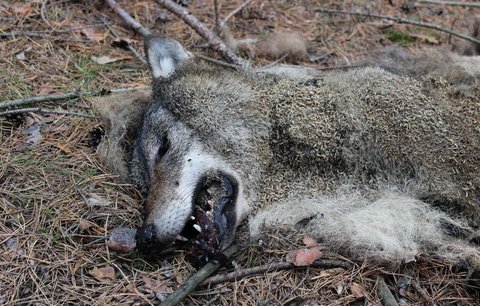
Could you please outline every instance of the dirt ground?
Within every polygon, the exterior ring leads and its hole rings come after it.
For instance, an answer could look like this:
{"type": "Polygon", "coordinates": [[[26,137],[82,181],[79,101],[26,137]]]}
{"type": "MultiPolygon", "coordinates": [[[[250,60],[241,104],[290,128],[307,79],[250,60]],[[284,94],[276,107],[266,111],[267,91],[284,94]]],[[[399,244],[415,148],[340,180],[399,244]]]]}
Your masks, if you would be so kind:
{"type": "MultiPolygon", "coordinates": [[[[137,252],[125,255],[109,250],[104,239],[118,226],[136,228],[142,220],[141,197],[135,189],[102,166],[95,155],[95,144],[98,140],[100,119],[49,113],[25,112],[0,118],[0,305],[62,305],[66,304],[113,305],[146,305],[157,304],[187,279],[195,269],[185,260],[183,250],[163,259],[148,261],[137,252]]],[[[103,1],[45,0],[23,1],[6,0],[0,4],[0,101],[80,91],[104,91],[149,85],[148,69],[131,49],[125,48],[126,41],[143,57],[142,37],[130,29],[103,1]]],[[[480,291],[469,266],[426,254],[394,263],[353,262],[339,254],[328,253],[328,246],[322,258],[350,263],[351,268],[303,268],[274,271],[214,285],[201,287],[184,301],[184,305],[381,305],[378,289],[380,275],[396,299],[403,305],[479,305],[480,291]]],[[[227,23],[235,38],[262,38],[273,32],[298,31],[305,40],[309,56],[302,58],[281,58],[280,62],[293,62],[321,69],[351,65],[386,47],[397,44],[412,52],[431,47],[460,50],[466,45],[455,37],[433,30],[376,19],[314,12],[317,7],[376,13],[430,22],[461,33],[469,33],[473,17],[480,12],[479,8],[416,3],[412,1],[363,1],[254,0],[227,23]]],[[[118,1],[135,18],[152,31],[173,37],[193,51],[219,58],[191,28],[152,1],[118,1]]],[[[260,241],[249,241],[247,236],[239,237],[240,250],[234,258],[233,267],[238,270],[283,261],[288,252],[303,246],[302,237],[277,237],[272,233],[260,241]]],[[[80,97],[0,109],[0,112],[27,107],[35,107],[95,116],[86,94],[80,97]]],[[[214,0],[183,0],[189,11],[210,27],[214,26],[214,0]]],[[[240,49],[237,53],[259,67],[279,59],[263,56],[252,48],[240,49]]],[[[220,21],[241,4],[240,0],[218,0],[220,21]]]]}

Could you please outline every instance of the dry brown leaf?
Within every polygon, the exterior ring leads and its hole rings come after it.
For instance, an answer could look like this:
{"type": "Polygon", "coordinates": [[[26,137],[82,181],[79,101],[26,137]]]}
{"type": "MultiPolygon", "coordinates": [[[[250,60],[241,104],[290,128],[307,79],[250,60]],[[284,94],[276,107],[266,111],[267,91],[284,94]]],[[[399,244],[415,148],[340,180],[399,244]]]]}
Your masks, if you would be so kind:
{"type": "Polygon", "coordinates": [[[103,40],[106,38],[107,34],[108,33],[102,32],[100,32],[94,28],[83,28],[81,31],[81,33],[85,35],[89,40],[98,42],[103,40]]]}
{"type": "Polygon", "coordinates": [[[165,294],[172,293],[173,289],[166,285],[164,281],[155,280],[150,278],[146,276],[145,275],[142,279],[144,283],[144,288],[147,290],[156,294],[165,294]]]}
{"type": "Polygon", "coordinates": [[[93,276],[95,278],[100,281],[113,280],[116,278],[116,274],[114,268],[110,266],[104,266],[106,267],[99,268],[95,267],[89,271],[89,274],[93,276]]]}
{"type": "Polygon", "coordinates": [[[99,195],[94,193],[90,193],[89,196],[90,197],[86,199],[86,204],[88,207],[97,206],[106,206],[110,205],[110,202],[106,199],[99,195]]]}
{"type": "Polygon", "coordinates": [[[365,287],[357,283],[353,283],[349,286],[351,293],[357,298],[365,297],[366,289],[365,287]]]}
{"type": "Polygon", "coordinates": [[[70,143],[66,142],[61,142],[55,146],[64,153],[68,154],[72,154],[74,152],[72,152],[70,143]]]}
{"type": "Polygon", "coordinates": [[[287,262],[293,263],[296,266],[306,266],[311,264],[317,259],[323,255],[321,251],[321,247],[320,246],[316,246],[311,248],[295,250],[288,253],[286,258],[287,262]]]}
{"type": "Polygon", "coordinates": [[[93,223],[87,220],[81,219],[79,222],[79,226],[80,230],[84,231],[89,229],[90,228],[94,225],[93,223]]]}
{"type": "Polygon", "coordinates": [[[131,57],[129,56],[114,57],[106,56],[99,56],[101,57],[92,56],[91,59],[98,64],[103,65],[119,61],[131,59],[131,57]]]}
{"type": "Polygon", "coordinates": [[[335,289],[338,295],[342,294],[342,293],[344,290],[345,286],[345,282],[343,281],[339,281],[339,282],[335,284],[335,289]]]}
{"type": "Polygon", "coordinates": [[[10,8],[13,13],[19,15],[23,15],[25,16],[29,14],[32,10],[31,4],[24,4],[26,5],[18,6],[13,6],[10,8]]]}

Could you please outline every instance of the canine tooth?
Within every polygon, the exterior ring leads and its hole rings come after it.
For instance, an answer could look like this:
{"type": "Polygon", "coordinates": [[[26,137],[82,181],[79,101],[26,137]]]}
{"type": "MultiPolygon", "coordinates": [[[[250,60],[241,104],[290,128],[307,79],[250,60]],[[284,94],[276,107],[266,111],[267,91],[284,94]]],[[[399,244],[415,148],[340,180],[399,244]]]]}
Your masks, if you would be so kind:
{"type": "Polygon", "coordinates": [[[195,220],[195,217],[194,216],[190,216],[191,221],[192,220],[195,220]]]}
{"type": "Polygon", "coordinates": [[[201,225],[195,224],[193,226],[195,229],[196,230],[199,232],[202,232],[202,230],[200,226],[201,225]]]}
{"type": "Polygon", "coordinates": [[[181,235],[177,235],[176,240],[183,241],[187,241],[189,240],[185,237],[181,235]]]}

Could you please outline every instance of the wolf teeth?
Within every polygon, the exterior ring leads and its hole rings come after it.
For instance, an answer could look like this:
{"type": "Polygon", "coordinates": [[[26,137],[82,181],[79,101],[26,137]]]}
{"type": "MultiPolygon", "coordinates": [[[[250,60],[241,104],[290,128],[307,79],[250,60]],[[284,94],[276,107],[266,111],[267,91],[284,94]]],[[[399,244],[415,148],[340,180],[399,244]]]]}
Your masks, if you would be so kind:
{"type": "Polygon", "coordinates": [[[196,230],[201,233],[202,231],[201,227],[199,226],[201,225],[195,224],[193,226],[195,230],[196,230]]]}
{"type": "Polygon", "coordinates": [[[191,221],[192,220],[195,220],[195,217],[194,216],[190,216],[191,221]]]}
{"type": "Polygon", "coordinates": [[[183,241],[185,242],[189,240],[185,237],[181,235],[177,235],[176,240],[183,241]]]}

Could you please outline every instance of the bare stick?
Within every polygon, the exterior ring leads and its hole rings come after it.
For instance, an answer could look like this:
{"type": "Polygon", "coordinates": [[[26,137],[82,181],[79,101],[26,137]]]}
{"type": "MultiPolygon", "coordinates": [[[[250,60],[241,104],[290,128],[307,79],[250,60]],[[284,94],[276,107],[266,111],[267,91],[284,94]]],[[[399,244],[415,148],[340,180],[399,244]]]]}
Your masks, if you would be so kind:
{"type": "Polygon", "coordinates": [[[235,69],[238,69],[239,67],[239,66],[232,64],[219,60],[215,59],[200,53],[194,53],[195,56],[201,59],[206,61],[211,62],[217,65],[235,69]]]}
{"type": "Polygon", "coordinates": [[[214,30],[217,35],[218,35],[220,30],[219,13],[219,7],[218,0],[214,0],[214,15],[215,21],[214,30]]]}
{"type": "Polygon", "coordinates": [[[60,30],[39,30],[23,31],[3,32],[2,33],[0,29],[0,37],[6,37],[27,36],[33,36],[46,37],[60,34],[69,33],[77,31],[88,28],[99,27],[106,25],[104,24],[106,23],[101,23],[99,24],[95,24],[78,27],[68,29],[60,30]]]}
{"type": "MultiPolygon", "coordinates": [[[[204,266],[195,273],[184,283],[164,300],[161,303],[162,306],[172,306],[178,304],[206,279],[220,268],[220,263],[216,261],[210,261],[204,266]]],[[[226,249],[224,253],[227,257],[231,257],[237,250],[238,248],[235,244],[226,249]]]]}
{"type": "Polygon", "coordinates": [[[55,110],[38,107],[34,108],[29,108],[10,110],[2,112],[0,112],[0,117],[5,116],[24,113],[29,113],[33,112],[36,113],[53,114],[66,115],[71,116],[75,116],[94,119],[100,119],[100,117],[92,115],[84,114],[59,110],[55,110]]]}
{"type": "Polygon", "coordinates": [[[480,7],[480,3],[478,2],[465,2],[451,1],[447,1],[429,0],[419,0],[418,2],[420,3],[437,4],[452,6],[474,7],[480,7]]]}
{"type": "Polygon", "coordinates": [[[377,281],[378,283],[377,292],[381,300],[383,306],[398,306],[398,304],[395,299],[389,288],[387,286],[383,278],[384,277],[378,276],[377,281]]]}
{"type": "Polygon", "coordinates": [[[146,28],[141,24],[131,17],[129,13],[122,8],[121,6],[117,4],[115,0],[105,0],[105,1],[122,19],[133,29],[145,37],[151,35],[151,31],[146,28]]]}
{"type": "Polygon", "coordinates": [[[426,291],[422,289],[418,283],[416,281],[412,280],[411,285],[412,283],[413,288],[418,292],[427,303],[432,303],[433,301],[432,297],[430,297],[426,291]]]}
{"type": "Polygon", "coordinates": [[[230,18],[231,18],[239,12],[250,3],[254,0],[247,0],[244,2],[234,10],[226,16],[222,22],[221,21],[220,28],[221,28],[227,23],[230,18]]]}
{"type": "Polygon", "coordinates": [[[222,54],[227,61],[239,66],[243,67],[247,66],[245,62],[241,59],[229,48],[225,44],[219,37],[210,30],[201,22],[194,16],[192,15],[184,8],[170,0],[155,0],[157,3],[177,16],[183,20],[191,27],[201,36],[205,39],[212,49],[222,54]]]}
{"type": "Polygon", "coordinates": [[[315,10],[316,12],[320,12],[332,14],[340,14],[356,16],[370,17],[384,19],[393,21],[400,24],[408,24],[428,28],[447,33],[460,38],[471,42],[480,45],[480,40],[474,38],[448,29],[443,28],[435,24],[414,21],[406,19],[399,17],[395,17],[377,14],[363,13],[348,11],[338,10],[324,9],[320,8],[315,10]]]}
{"type": "MultiPolygon", "coordinates": [[[[295,266],[294,264],[286,262],[277,262],[275,263],[269,264],[246,269],[233,272],[221,275],[217,275],[209,278],[204,281],[201,285],[211,285],[225,282],[234,281],[245,277],[254,275],[263,274],[269,272],[288,269],[292,269],[305,268],[305,266],[295,266]]],[[[308,267],[317,268],[337,268],[339,267],[347,269],[351,268],[352,266],[350,263],[342,261],[336,260],[330,260],[324,259],[322,260],[317,260],[308,267]]]]}
{"type": "Polygon", "coordinates": [[[44,102],[61,101],[77,98],[84,96],[93,96],[111,93],[118,93],[130,91],[137,90],[147,89],[149,87],[135,87],[133,88],[123,88],[108,90],[84,91],[78,91],[61,94],[56,94],[44,96],[39,96],[26,98],[22,99],[10,100],[0,103],[0,109],[2,109],[24,105],[44,102]]]}

